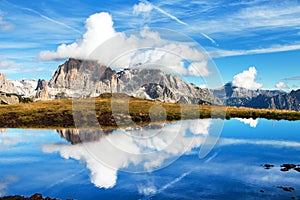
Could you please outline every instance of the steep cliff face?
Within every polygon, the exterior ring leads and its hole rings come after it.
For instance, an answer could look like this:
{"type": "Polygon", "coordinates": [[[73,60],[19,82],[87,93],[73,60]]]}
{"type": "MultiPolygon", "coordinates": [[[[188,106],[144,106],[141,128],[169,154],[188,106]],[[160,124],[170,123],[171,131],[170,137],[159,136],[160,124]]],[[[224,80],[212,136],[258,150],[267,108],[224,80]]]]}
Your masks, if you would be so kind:
{"type": "Polygon", "coordinates": [[[49,99],[48,86],[48,85],[47,81],[39,79],[37,84],[35,98],[38,100],[45,100],[49,99]]]}
{"type": "Polygon", "coordinates": [[[189,84],[184,81],[178,76],[167,74],[157,69],[145,69],[141,68],[135,69],[125,69],[118,72],[108,67],[103,66],[93,61],[83,61],[74,59],[70,59],[62,65],[60,65],[48,84],[49,88],[49,94],[51,98],[55,98],[55,95],[60,92],[64,92],[69,97],[84,97],[97,96],[103,93],[112,93],[116,92],[123,93],[140,98],[153,99],[168,102],[179,102],[190,103],[209,102],[213,104],[219,104],[222,102],[214,96],[209,90],[202,89],[192,84],[189,84]]]}
{"type": "Polygon", "coordinates": [[[262,94],[255,98],[251,99],[252,100],[248,102],[246,106],[248,107],[259,108],[265,108],[278,109],[293,110],[300,111],[300,99],[298,98],[300,93],[300,90],[296,90],[298,91],[293,91],[290,93],[282,94],[271,96],[269,96],[262,94]]]}
{"type": "Polygon", "coordinates": [[[65,64],[60,65],[49,82],[49,94],[52,99],[59,93],[63,94],[67,97],[85,97],[96,96],[99,94],[107,92],[116,92],[116,85],[117,73],[113,70],[109,68],[103,66],[93,61],[85,61],[74,59],[70,59],[64,63],[65,64]]]}

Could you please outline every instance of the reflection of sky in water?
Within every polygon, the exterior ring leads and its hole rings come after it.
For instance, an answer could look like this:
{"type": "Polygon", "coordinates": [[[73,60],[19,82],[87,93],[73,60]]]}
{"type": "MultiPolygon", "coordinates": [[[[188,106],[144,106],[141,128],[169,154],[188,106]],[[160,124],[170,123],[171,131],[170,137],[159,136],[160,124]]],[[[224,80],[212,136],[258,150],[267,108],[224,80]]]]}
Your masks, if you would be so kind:
{"type": "Polygon", "coordinates": [[[214,149],[203,159],[199,159],[199,151],[209,132],[217,130],[214,126],[217,121],[213,120],[187,121],[161,127],[157,129],[129,130],[124,135],[124,129],[100,138],[96,141],[72,145],[54,131],[44,130],[34,130],[8,129],[6,133],[0,134],[0,195],[18,194],[31,195],[37,192],[50,196],[62,198],[72,197],[77,199],[116,198],[121,196],[125,199],[152,198],[185,198],[189,199],[202,198],[237,199],[254,198],[279,198],[295,196],[299,197],[300,184],[299,179],[300,173],[293,170],[281,173],[279,165],[285,163],[291,163],[300,164],[299,157],[300,149],[299,122],[256,120],[233,119],[229,121],[225,121],[221,137],[214,149]],[[281,185],[295,188],[295,192],[286,192],[276,187],[281,185]],[[267,171],[260,165],[270,163],[276,166],[267,171]],[[136,173],[130,173],[137,170],[150,172],[136,173]],[[265,193],[259,193],[262,188],[265,193]],[[148,133],[151,137],[147,138],[148,133]],[[140,137],[131,137],[133,135],[140,137]],[[100,158],[102,162],[98,162],[100,158]]]}

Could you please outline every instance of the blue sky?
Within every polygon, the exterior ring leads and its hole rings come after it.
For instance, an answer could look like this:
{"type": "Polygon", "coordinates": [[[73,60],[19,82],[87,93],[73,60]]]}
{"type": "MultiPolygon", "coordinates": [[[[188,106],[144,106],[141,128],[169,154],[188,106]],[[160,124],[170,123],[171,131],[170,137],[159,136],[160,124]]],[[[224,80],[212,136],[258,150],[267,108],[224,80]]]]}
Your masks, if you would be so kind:
{"type": "MultiPolygon", "coordinates": [[[[42,61],[38,58],[41,51],[56,51],[57,47],[64,43],[70,44],[81,38],[85,31],[85,20],[95,13],[108,12],[111,16],[114,23],[114,29],[119,32],[144,27],[157,27],[170,29],[186,35],[200,44],[210,55],[216,64],[224,82],[232,81],[234,76],[254,66],[254,81],[266,89],[275,88],[275,84],[283,82],[277,86],[283,89],[295,89],[300,87],[300,2],[291,0],[282,1],[247,0],[215,1],[203,0],[195,1],[185,0],[165,1],[161,2],[156,0],[150,1],[125,1],[73,0],[72,2],[56,0],[36,1],[6,0],[0,0],[0,71],[6,74],[8,78],[14,79],[27,78],[42,78],[49,80],[53,72],[65,60],[42,61]],[[134,12],[134,7],[143,4],[146,9],[139,12],[134,12]]],[[[202,84],[200,77],[187,78],[198,84],[202,84]]]]}

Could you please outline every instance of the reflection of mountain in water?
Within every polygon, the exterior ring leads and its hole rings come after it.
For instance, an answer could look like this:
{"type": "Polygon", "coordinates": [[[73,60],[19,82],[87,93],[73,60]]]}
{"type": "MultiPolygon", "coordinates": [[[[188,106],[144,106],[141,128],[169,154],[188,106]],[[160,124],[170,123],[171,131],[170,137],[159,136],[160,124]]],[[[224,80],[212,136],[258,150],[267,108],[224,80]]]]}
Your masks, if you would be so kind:
{"type": "MultiPolygon", "coordinates": [[[[90,129],[60,129],[55,131],[68,141],[72,144],[76,144],[86,142],[98,141],[99,139],[108,135],[109,134],[113,133],[114,130],[111,129],[107,130],[95,129],[88,130],[90,129]]],[[[161,124],[152,124],[141,127],[140,126],[134,127],[129,127],[124,130],[129,131],[140,131],[138,133],[142,134],[144,129],[145,130],[154,129],[159,129],[163,127],[165,125],[161,124]]],[[[142,136],[136,135],[134,136],[138,137],[142,136]]],[[[0,128],[0,132],[2,132],[1,130],[0,128]]]]}
{"type": "Polygon", "coordinates": [[[88,130],[70,129],[59,129],[61,130],[56,130],[61,136],[73,144],[79,144],[77,143],[87,142],[96,141],[108,134],[113,132],[111,131],[113,130],[102,131],[104,130],[88,130]]]}
{"type": "MultiPolygon", "coordinates": [[[[69,130],[57,131],[74,145],[62,144],[49,144],[43,146],[43,151],[48,153],[59,152],[63,158],[67,159],[71,158],[85,162],[87,167],[91,172],[91,182],[98,187],[108,188],[112,187],[116,184],[117,176],[117,171],[122,170],[132,172],[143,172],[152,171],[166,166],[170,164],[183,154],[190,151],[194,148],[198,147],[205,142],[206,138],[209,133],[212,122],[209,118],[204,120],[194,120],[181,122],[172,124],[160,125],[151,125],[144,127],[140,127],[121,129],[115,131],[111,134],[106,134],[100,131],[94,130],[77,130],[67,131],[69,130]]],[[[221,130],[213,129],[216,132],[221,130]]],[[[215,143],[211,143],[213,146],[215,143]]]]}
{"type": "Polygon", "coordinates": [[[0,128],[0,133],[5,134],[7,132],[7,128],[2,128],[1,130],[0,128]]]}

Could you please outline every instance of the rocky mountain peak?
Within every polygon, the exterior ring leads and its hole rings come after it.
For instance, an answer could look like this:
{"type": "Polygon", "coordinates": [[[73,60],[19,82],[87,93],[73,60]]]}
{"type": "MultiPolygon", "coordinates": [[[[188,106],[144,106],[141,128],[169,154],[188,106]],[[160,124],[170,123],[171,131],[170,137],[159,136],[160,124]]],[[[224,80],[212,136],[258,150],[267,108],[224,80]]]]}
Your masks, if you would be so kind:
{"type": "Polygon", "coordinates": [[[45,100],[49,99],[48,84],[46,80],[40,79],[39,79],[37,83],[36,92],[35,98],[39,100],[45,100]]]}
{"type": "Polygon", "coordinates": [[[54,92],[62,91],[69,97],[84,97],[97,96],[103,93],[112,92],[124,93],[133,96],[140,98],[154,99],[169,102],[178,102],[184,99],[185,103],[200,102],[208,100],[214,103],[221,103],[209,91],[205,91],[192,85],[188,84],[184,81],[180,77],[165,73],[159,69],[148,69],[140,67],[141,68],[127,69],[117,71],[109,67],[104,66],[94,61],[85,61],[73,59],[70,59],[63,64],[59,66],[48,84],[51,98],[55,98],[54,92]]]}
{"type": "Polygon", "coordinates": [[[0,74],[0,83],[4,83],[6,81],[6,77],[5,74],[1,73],[0,74]]]}

